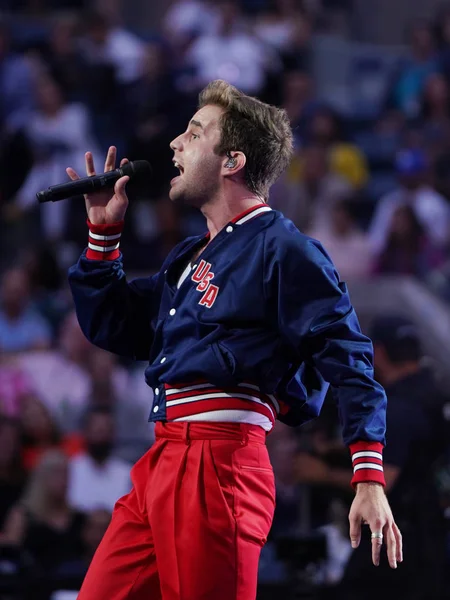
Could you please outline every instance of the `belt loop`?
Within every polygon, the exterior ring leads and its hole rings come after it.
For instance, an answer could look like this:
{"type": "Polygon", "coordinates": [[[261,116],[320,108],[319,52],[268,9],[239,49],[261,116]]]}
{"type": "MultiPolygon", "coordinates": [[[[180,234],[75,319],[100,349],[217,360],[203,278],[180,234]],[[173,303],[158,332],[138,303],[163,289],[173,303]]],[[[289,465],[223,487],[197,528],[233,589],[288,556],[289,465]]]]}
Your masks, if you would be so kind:
{"type": "Polygon", "coordinates": [[[183,439],[187,446],[190,442],[189,435],[189,422],[184,422],[183,425],[184,425],[183,438],[183,439]]]}
{"type": "Polygon", "coordinates": [[[248,424],[242,423],[241,424],[241,430],[242,434],[241,445],[246,446],[248,445],[249,439],[249,428],[248,424]]]}

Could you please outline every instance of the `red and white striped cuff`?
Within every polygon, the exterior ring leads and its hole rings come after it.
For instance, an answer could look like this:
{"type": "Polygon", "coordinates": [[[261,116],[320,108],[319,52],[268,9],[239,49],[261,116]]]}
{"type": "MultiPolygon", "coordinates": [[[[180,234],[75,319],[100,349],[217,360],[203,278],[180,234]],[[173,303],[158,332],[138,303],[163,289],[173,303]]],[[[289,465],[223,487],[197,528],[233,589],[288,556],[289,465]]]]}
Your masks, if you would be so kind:
{"type": "Polygon", "coordinates": [[[375,482],[385,486],[385,481],[383,467],[383,458],[382,454],[383,448],[383,444],[376,442],[371,442],[361,441],[350,445],[350,449],[353,467],[353,477],[351,482],[353,486],[361,482],[375,482]]]}
{"type": "Polygon", "coordinates": [[[120,254],[119,250],[121,234],[124,226],[124,221],[111,224],[92,224],[88,219],[89,233],[89,238],[88,249],[86,253],[86,258],[94,260],[114,260],[118,258],[120,254]]]}

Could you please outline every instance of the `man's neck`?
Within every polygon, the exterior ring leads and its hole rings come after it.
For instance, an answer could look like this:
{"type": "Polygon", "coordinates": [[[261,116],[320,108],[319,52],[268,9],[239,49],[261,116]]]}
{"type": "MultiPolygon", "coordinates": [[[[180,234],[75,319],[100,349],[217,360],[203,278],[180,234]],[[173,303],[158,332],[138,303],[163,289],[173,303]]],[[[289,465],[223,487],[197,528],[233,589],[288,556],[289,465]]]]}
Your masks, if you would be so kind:
{"type": "Polygon", "coordinates": [[[203,206],[201,211],[206,219],[211,240],[231,221],[238,215],[255,206],[264,205],[264,200],[260,197],[248,191],[245,193],[237,194],[231,197],[220,196],[203,206]]]}

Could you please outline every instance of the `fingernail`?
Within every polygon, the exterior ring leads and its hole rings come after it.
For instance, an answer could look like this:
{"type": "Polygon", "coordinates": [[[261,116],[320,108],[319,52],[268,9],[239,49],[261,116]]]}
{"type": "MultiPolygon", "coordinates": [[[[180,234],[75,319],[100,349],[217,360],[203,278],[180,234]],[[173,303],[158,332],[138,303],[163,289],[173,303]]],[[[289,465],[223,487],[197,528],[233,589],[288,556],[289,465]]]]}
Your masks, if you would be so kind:
{"type": "Polygon", "coordinates": [[[396,569],[397,569],[397,563],[395,560],[393,563],[393,568],[396,569]]]}
{"type": "Polygon", "coordinates": [[[378,567],[380,563],[378,562],[380,561],[376,561],[375,563],[375,567],[376,565],[378,567]]]}
{"type": "Polygon", "coordinates": [[[358,543],[356,541],[352,541],[351,544],[354,549],[358,547],[358,543]]]}

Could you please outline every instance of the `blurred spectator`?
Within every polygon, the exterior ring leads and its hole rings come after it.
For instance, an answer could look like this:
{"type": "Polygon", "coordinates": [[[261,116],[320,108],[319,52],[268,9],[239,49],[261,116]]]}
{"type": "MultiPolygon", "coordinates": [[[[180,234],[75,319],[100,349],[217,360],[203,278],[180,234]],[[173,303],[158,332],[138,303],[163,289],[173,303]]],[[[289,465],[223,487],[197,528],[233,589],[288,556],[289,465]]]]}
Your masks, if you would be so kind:
{"type": "Polygon", "coordinates": [[[317,239],[322,243],[329,254],[342,280],[351,280],[367,277],[371,274],[373,265],[373,255],[368,238],[359,227],[352,211],[353,205],[351,201],[341,201],[330,208],[330,223],[328,227],[317,228],[306,232],[313,238],[317,239]]]}
{"type": "Polygon", "coordinates": [[[12,25],[0,15],[0,151],[0,205],[10,198],[21,186],[31,160],[25,139],[25,132],[36,102],[35,83],[35,75],[32,63],[13,49],[14,42],[12,34],[12,25]]]}
{"type": "Polygon", "coordinates": [[[11,32],[7,23],[3,19],[0,23],[0,96],[1,100],[0,107],[0,130],[6,131],[10,133],[15,131],[27,124],[30,113],[34,106],[34,98],[33,77],[31,69],[25,58],[13,52],[11,48],[11,32]]]}
{"type": "Polygon", "coordinates": [[[157,271],[168,253],[187,236],[204,234],[206,227],[203,216],[197,211],[184,207],[177,206],[167,201],[167,192],[161,197],[151,203],[145,200],[135,203],[130,215],[133,219],[135,237],[128,246],[122,246],[127,252],[127,258],[135,269],[148,271],[148,269],[157,271]]]}
{"type": "Polygon", "coordinates": [[[393,86],[391,92],[390,104],[395,108],[400,110],[408,119],[414,119],[419,115],[420,101],[427,78],[438,70],[438,65],[435,42],[431,25],[424,21],[418,21],[413,24],[409,32],[409,41],[411,45],[411,56],[401,64],[393,86]]]}
{"type": "Polygon", "coordinates": [[[163,27],[166,38],[172,43],[180,47],[185,47],[196,37],[200,35],[214,34],[218,31],[220,19],[215,9],[214,2],[206,0],[175,0],[169,8],[164,18],[163,27]]]}
{"type": "Polygon", "coordinates": [[[4,273],[1,282],[0,335],[0,348],[5,352],[21,352],[29,350],[40,350],[48,348],[51,342],[51,332],[49,326],[39,314],[32,307],[30,295],[30,280],[24,268],[15,268],[4,273]]]}
{"type": "Polygon", "coordinates": [[[66,580],[68,579],[73,581],[78,579],[81,584],[96,551],[106,531],[111,519],[111,513],[105,510],[99,509],[87,514],[81,532],[81,539],[83,550],[78,559],[66,562],[61,565],[58,570],[58,576],[66,580]]]}
{"type": "Polygon", "coordinates": [[[85,517],[82,513],[75,511],[67,501],[67,458],[59,451],[50,451],[44,455],[36,469],[32,474],[24,494],[22,498],[11,511],[5,524],[3,539],[4,543],[21,547],[32,557],[37,573],[47,577],[54,573],[62,563],[78,558],[82,552],[81,532],[85,517]]]}
{"type": "Polygon", "coordinates": [[[420,118],[424,123],[426,130],[429,130],[428,137],[441,133],[448,132],[450,121],[450,92],[448,83],[444,77],[438,73],[434,73],[427,78],[422,99],[420,118]]]}
{"type": "Polygon", "coordinates": [[[352,189],[349,183],[338,175],[330,171],[330,159],[325,147],[316,144],[307,147],[295,156],[287,172],[280,181],[276,183],[271,194],[271,206],[280,211],[288,218],[302,231],[313,229],[329,229],[330,209],[338,202],[350,194],[352,189]]]}
{"type": "MultiPolygon", "coordinates": [[[[22,187],[17,194],[15,205],[22,210],[28,210],[36,206],[36,192],[67,180],[65,170],[69,165],[81,174],[85,171],[84,154],[87,149],[93,152],[97,164],[101,164],[100,156],[93,138],[87,109],[81,104],[68,104],[65,100],[62,90],[55,80],[42,75],[38,85],[38,109],[31,118],[27,128],[27,135],[35,156],[35,163],[22,187]]],[[[40,206],[42,229],[47,240],[57,240],[63,237],[67,225],[66,221],[70,204],[66,201],[53,204],[40,206]]]]}
{"type": "Polygon", "coordinates": [[[344,178],[355,188],[360,188],[364,186],[368,178],[368,169],[365,157],[359,149],[355,145],[345,142],[343,138],[342,125],[337,115],[330,108],[324,107],[319,109],[313,114],[309,124],[308,135],[310,142],[323,146],[329,153],[330,159],[331,171],[344,178]]]}
{"type": "Polygon", "coordinates": [[[441,249],[435,246],[429,236],[427,236],[412,207],[408,205],[401,205],[396,208],[392,218],[390,229],[386,243],[378,259],[375,269],[378,274],[396,274],[411,275],[423,278],[432,270],[443,264],[445,256],[441,249]]]}
{"type": "Polygon", "coordinates": [[[20,447],[20,431],[18,422],[12,419],[0,415],[0,541],[2,541],[2,534],[4,522],[7,515],[12,507],[18,500],[22,493],[25,480],[25,472],[23,468],[20,447]]]}
{"type": "Polygon", "coordinates": [[[127,155],[133,157],[149,160],[153,168],[152,187],[152,196],[157,197],[166,186],[172,177],[173,168],[172,161],[173,153],[170,148],[170,142],[185,125],[185,121],[181,126],[179,99],[175,92],[172,74],[167,59],[167,50],[160,43],[147,44],[142,76],[134,83],[128,86],[126,90],[126,99],[127,107],[126,114],[130,115],[130,140],[127,155]]]}
{"type": "Polygon", "coordinates": [[[276,538],[286,536],[294,536],[299,534],[301,527],[301,518],[305,519],[309,516],[301,511],[300,490],[296,480],[293,465],[293,459],[298,449],[298,441],[295,431],[282,424],[278,421],[267,440],[267,445],[276,480],[276,506],[273,526],[269,537],[276,538]]]}
{"type": "Polygon", "coordinates": [[[116,457],[134,463],[148,450],[153,440],[153,428],[148,422],[148,415],[151,404],[152,392],[145,382],[142,371],[139,374],[141,387],[146,388],[140,393],[132,383],[131,379],[127,377],[126,391],[118,389],[116,384],[118,367],[116,357],[110,353],[94,348],[91,354],[87,370],[91,380],[91,392],[88,406],[80,405],[67,410],[65,417],[66,427],[69,431],[77,431],[81,429],[86,412],[97,409],[111,411],[114,418],[116,432],[113,452],[116,457]],[[146,401],[142,401],[142,396],[146,401]]]}
{"type": "Polygon", "coordinates": [[[270,0],[267,9],[261,13],[255,24],[255,32],[259,38],[279,51],[291,51],[294,44],[295,36],[298,30],[299,23],[305,20],[304,14],[299,8],[299,3],[295,0],[270,0]]]}
{"type": "Polygon", "coordinates": [[[308,121],[312,116],[314,110],[317,106],[317,102],[314,95],[314,83],[310,75],[303,71],[299,70],[292,70],[285,73],[283,79],[283,89],[282,106],[286,111],[290,120],[296,144],[300,145],[304,140],[308,125],[308,121]]]}
{"type": "Polygon", "coordinates": [[[23,259],[24,266],[28,273],[30,280],[31,289],[34,305],[39,312],[46,320],[52,328],[52,337],[54,338],[60,326],[62,319],[65,317],[72,307],[71,299],[63,287],[64,280],[57,259],[57,249],[53,247],[48,243],[43,243],[26,250],[23,259]]]}
{"type": "Polygon", "coordinates": [[[145,44],[141,39],[126,29],[112,24],[107,16],[93,10],[83,16],[83,28],[86,32],[81,47],[84,57],[90,65],[111,65],[115,70],[118,81],[122,84],[128,84],[137,80],[141,76],[145,54],[145,44]]]}
{"type": "Polygon", "coordinates": [[[103,508],[112,511],[117,500],[131,490],[130,469],[130,464],[118,458],[114,458],[112,454],[115,442],[115,425],[112,412],[107,409],[94,408],[90,411],[85,419],[84,433],[86,446],[86,452],[72,459],[70,464],[69,495],[71,504],[80,510],[87,511],[103,508]]]}
{"type": "Polygon", "coordinates": [[[393,215],[399,205],[408,205],[412,207],[417,218],[427,236],[437,245],[442,247],[448,245],[449,235],[450,209],[446,200],[435,191],[427,182],[428,165],[424,153],[420,150],[406,150],[399,153],[396,160],[396,170],[398,177],[398,188],[381,198],[377,206],[370,227],[370,239],[375,252],[380,253],[386,244],[391,227],[393,215]]]}
{"type": "Polygon", "coordinates": [[[5,416],[13,418],[18,418],[21,412],[23,403],[27,397],[33,395],[33,389],[28,378],[18,364],[15,356],[2,354],[0,348],[0,416],[5,416]]]}
{"type": "Polygon", "coordinates": [[[443,3],[441,8],[436,15],[435,24],[437,42],[439,53],[439,65],[440,69],[448,81],[450,81],[450,7],[447,2],[443,3]]]}
{"type": "Polygon", "coordinates": [[[393,315],[388,315],[375,319],[370,334],[374,342],[376,374],[385,387],[388,399],[387,412],[387,427],[389,442],[384,450],[384,468],[388,497],[404,540],[405,561],[396,572],[389,568],[386,558],[382,556],[379,569],[373,571],[370,554],[371,539],[364,529],[359,549],[355,550],[348,565],[342,596],[351,600],[364,596],[369,600],[377,598],[387,589],[394,595],[422,600],[445,598],[443,583],[443,570],[445,554],[443,516],[440,509],[434,478],[433,465],[448,447],[450,438],[442,410],[444,405],[442,394],[437,387],[432,374],[422,363],[422,351],[417,330],[412,322],[407,319],[393,315]]]}
{"type": "Polygon", "coordinates": [[[296,19],[292,43],[281,55],[282,62],[285,69],[301,69],[311,71],[312,69],[313,49],[311,44],[313,31],[312,25],[309,19],[305,16],[296,19]]]}
{"type": "Polygon", "coordinates": [[[65,97],[70,102],[78,102],[86,100],[87,92],[87,65],[83,58],[77,43],[78,23],[77,19],[71,15],[58,15],[52,22],[48,42],[43,51],[44,66],[48,69],[51,76],[58,82],[65,97]]]}
{"type": "MultiPolygon", "coordinates": [[[[98,356],[100,352],[89,343],[80,329],[75,313],[71,312],[65,319],[61,327],[55,350],[43,353],[27,353],[19,358],[21,368],[25,373],[37,395],[45,405],[61,430],[67,434],[78,430],[79,422],[75,416],[81,414],[88,407],[92,392],[92,386],[91,369],[95,369],[95,360],[93,356],[98,356]]],[[[114,397],[128,399],[129,387],[130,383],[128,373],[117,365],[114,358],[111,375],[114,397]]],[[[140,395],[134,399],[137,403],[147,401],[140,395]]]]}
{"type": "Polygon", "coordinates": [[[274,68],[273,58],[268,48],[253,35],[245,30],[242,23],[239,5],[236,0],[221,0],[216,3],[220,16],[220,26],[217,33],[207,33],[199,37],[192,45],[186,57],[188,63],[195,68],[198,87],[202,87],[214,79],[224,79],[246,93],[257,94],[264,88],[268,72],[274,68]]]}
{"type": "Polygon", "coordinates": [[[71,457],[81,453],[84,448],[84,440],[79,434],[62,435],[47,408],[36,398],[31,396],[26,398],[22,404],[21,418],[23,439],[23,447],[22,454],[24,467],[29,471],[33,469],[39,462],[44,454],[49,450],[54,449],[58,449],[64,452],[66,456],[71,457]]]}
{"type": "Polygon", "coordinates": [[[330,586],[334,585],[341,581],[348,561],[352,553],[352,549],[348,533],[348,510],[346,505],[337,499],[331,499],[330,505],[328,522],[317,530],[325,535],[327,543],[327,558],[323,567],[322,580],[325,585],[330,586]]]}
{"type": "Polygon", "coordinates": [[[348,451],[342,441],[341,433],[336,427],[338,416],[335,403],[332,398],[327,399],[324,409],[324,418],[309,426],[308,437],[298,451],[294,458],[293,465],[296,482],[308,488],[309,496],[310,525],[314,528],[319,527],[330,522],[330,499],[336,499],[349,509],[352,501],[352,491],[349,484],[352,475],[349,469],[349,460],[348,451]]]}

